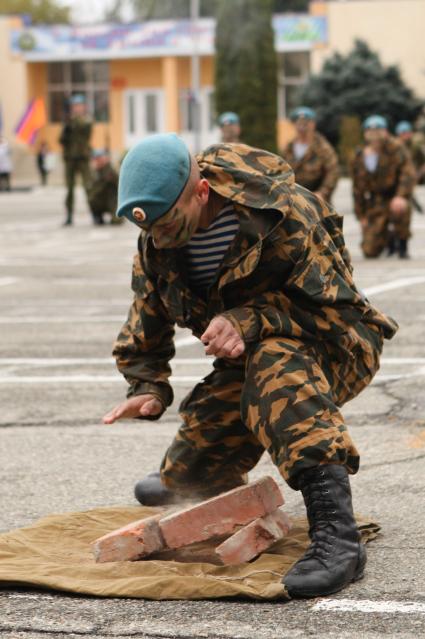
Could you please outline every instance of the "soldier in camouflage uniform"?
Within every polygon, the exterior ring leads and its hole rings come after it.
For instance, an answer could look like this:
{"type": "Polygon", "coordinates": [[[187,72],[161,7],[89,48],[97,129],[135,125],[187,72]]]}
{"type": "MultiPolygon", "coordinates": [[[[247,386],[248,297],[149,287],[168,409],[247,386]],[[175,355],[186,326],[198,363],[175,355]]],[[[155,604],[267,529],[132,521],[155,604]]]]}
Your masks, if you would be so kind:
{"type": "Polygon", "coordinates": [[[240,136],[241,132],[240,121],[239,117],[236,113],[228,111],[221,114],[218,119],[218,123],[221,131],[221,142],[228,143],[235,143],[240,142],[240,136]]]}
{"type": "Polygon", "coordinates": [[[400,142],[388,134],[387,121],[381,116],[375,115],[367,118],[363,124],[365,140],[364,146],[358,149],[352,163],[353,190],[355,213],[361,224],[363,237],[361,246],[365,257],[374,258],[379,256],[387,246],[389,255],[397,250],[401,259],[408,257],[408,240],[410,236],[411,200],[415,183],[415,171],[409,155],[400,142]]]}
{"type": "Polygon", "coordinates": [[[423,134],[420,132],[414,132],[411,124],[406,121],[401,121],[396,126],[395,132],[398,138],[407,149],[409,152],[416,170],[416,175],[417,183],[420,184],[425,182],[425,140],[423,134]]]}
{"type": "MultiPolygon", "coordinates": [[[[142,229],[133,268],[134,302],[113,350],[119,369],[129,383],[128,399],[105,415],[104,423],[110,424],[121,418],[157,419],[173,401],[169,362],[174,355],[174,325],[188,328],[204,343],[207,354],[216,356],[213,372],[195,387],[180,407],[183,423],[163,460],[160,473],[153,473],[136,485],[136,496],[144,505],[168,504],[186,496],[207,497],[243,484],[265,450],[290,486],[301,491],[307,506],[312,544],[308,552],[283,579],[291,596],[315,596],[335,592],[362,575],[366,559],[353,516],[348,473],[358,472],[359,455],[345,425],[339,408],[369,384],[377,370],[384,337],[392,338],[398,325],[374,308],[354,284],[349,256],[344,243],[341,217],[320,198],[295,183],[292,170],[281,157],[240,144],[216,144],[194,159],[178,136],[171,134],[149,137],[128,152],[120,171],[118,216],[125,216],[142,229]],[[199,233],[206,233],[229,207],[237,220],[237,230],[208,288],[192,286],[188,248],[199,233]]],[[[222,233],[222,224],[214,233],[217,241],[222,233]]]]}
{"type": "Polygon", "coordinates": [[[74,203],[74,190],[76,178],[80,173],[83,183],[84,188],[87,195],[91,183],[90,162],[90,141],[92,130],[92,120],[86,113],[86,105],[84,95],[74,95],[71,99],[71,117],[65,124],[62,130],[59,140],[63,148],[63,156],[65,167],[65,177],[67,192],[65,201],[66,213],[65,226],[72,225],[73,221],[74,203]]]}
{"type": "Polygon", "coordinates": [[[93,218],[96,224],[101,225],[105,224],[104,215],[107,213],[111,214],[111,224],[120,224],[123,220],[115,216],[115,212],[117,207],[118,175],[111,163],[109,153],[104,149],[95,149],[92,154],[92,162],[93,170],[91,178],[90,186],[88,190],[88,200],[93,218]]]}
{"type": "Polygon", "coordinates": [[[332,147],[323,136],[316,131],[316,113],[308,107],[299,107],[292,112],[290,117],[296,129],[296,138],[283,149],[282,155],[294,170],[296,182],[313,192],[330,203],[332,194],[337,184],[339,175],[338,158],[332,147]]]}

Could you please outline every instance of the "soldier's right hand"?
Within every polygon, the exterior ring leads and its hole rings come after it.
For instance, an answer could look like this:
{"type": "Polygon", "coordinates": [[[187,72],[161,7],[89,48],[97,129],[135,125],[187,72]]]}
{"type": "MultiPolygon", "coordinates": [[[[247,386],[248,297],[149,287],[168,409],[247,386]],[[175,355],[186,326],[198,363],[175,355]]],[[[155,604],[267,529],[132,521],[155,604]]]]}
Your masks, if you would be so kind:
{"type": "Polygon", "coordinates": [[[111,424],[120,419],[154,416],[159,414],[163,411],[163,406],[160,400],[155,395],[149,394],[142,394],[128,399],[114,408],[108,413],[103,416],[103,424],[111,424]]]}

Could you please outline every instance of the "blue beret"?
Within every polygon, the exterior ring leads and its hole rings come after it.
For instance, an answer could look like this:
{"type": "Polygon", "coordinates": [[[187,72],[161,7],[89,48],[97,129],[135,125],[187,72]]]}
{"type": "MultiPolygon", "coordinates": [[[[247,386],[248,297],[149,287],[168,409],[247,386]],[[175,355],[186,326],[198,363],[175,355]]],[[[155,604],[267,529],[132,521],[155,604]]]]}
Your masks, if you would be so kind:
{"type": "Polygon", "coordinates": [[[296,121],[297,119],[302,118],[309,120],[316,120],[316,112],[312,109],[308,107],[302,106],[301,106],[291,111],[290,116],[291,121],[296,121]]]}
{"type": "Polygon", "coordinates": [[[388,127],[387,121],[385,117],[378,115],[372,115],[364,120],[363,125],[363,130],[370,129],[387,129],[388,127]]]}
{"type": "Polygon", "coordinates": [[[173,133],[153,135],[136,144],[126,155],[121,165],[118,190],[118,208],[116,213],[118,217],[127,217],[130,221],[135,222],[132,212],[135,207],[143,209],[147,222],[151,223],[169,211],[177,200],[186,186],[191,170],[191,161],[189,151],[182,139],[173,133]]]}
{"type": "Polygon", "coordinates": [[[230,124],[239,124],[240,122],[239,116],[236,113],[228,111],[230,112],[225,112],[220,115],[218,119],[218,122],[219,126],[222,126],[230,124]]]}
{"type": "Polygon", "coordinates": [[[71,96],[70,101],[71,104],[84,104],[86,103],[86,99],[84,95],[82,94],[76,94],[71,96]]]}
{"type": "Polygon", "coordinates": [[[97,158],[107,156],[109,156],[109,153],[107,149],[101,148],[97,148],[99,149],[93,149],[91,154],[93,158],[97,158]]]}
{"type": "Polygon", "coordinates": [[[396,125],[395,132],[398,135],[402,133],[411,132],[413,129],[412,125],[407,121],[401,121],[396,125]]]}

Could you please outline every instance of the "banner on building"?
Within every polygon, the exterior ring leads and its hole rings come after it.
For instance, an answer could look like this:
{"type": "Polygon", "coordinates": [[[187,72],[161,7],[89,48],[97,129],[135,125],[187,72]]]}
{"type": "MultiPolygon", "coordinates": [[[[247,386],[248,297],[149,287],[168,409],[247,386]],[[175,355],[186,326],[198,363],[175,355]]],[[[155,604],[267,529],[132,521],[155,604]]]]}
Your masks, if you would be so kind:
{"type": "MultiPolygon", "coordinates": [[[[174,20],[154,20],[141,23],[84,25],[80,26],[56,25],[36,26],[12,30],[10,47],[14,53],[20,53],[30,60],[79,59],[101,57],[106,60],[123,57],[158,57],[168,55],[191,55],[195,48],[200,55],[214,55],[214,46],[216,21],[210,17],[197,20],[195,27],[188,19],[174,20]]],[[[323,16],[312,16],[308,14],[286,15],[282,14],[272,17],[277,51],[291,50],[299,48],[308,49],[317,44],[321,44],[327,42],[327,18],[323,16]]]]}

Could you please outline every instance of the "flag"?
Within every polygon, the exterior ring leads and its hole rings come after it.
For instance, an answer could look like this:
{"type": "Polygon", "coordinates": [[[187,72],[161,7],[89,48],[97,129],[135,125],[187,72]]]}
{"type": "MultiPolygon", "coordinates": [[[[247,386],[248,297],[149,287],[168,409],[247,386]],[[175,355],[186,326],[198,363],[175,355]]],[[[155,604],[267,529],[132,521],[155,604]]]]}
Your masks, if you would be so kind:
{"type": "Polygon", "coordinates": [[[16,135],[19,140],[28,144],[32,144],[34,141],[38,130],[45,125],[47,120],[44,102],[42,98],[36,98],[30,103],[15,130],[16,135]]]}

